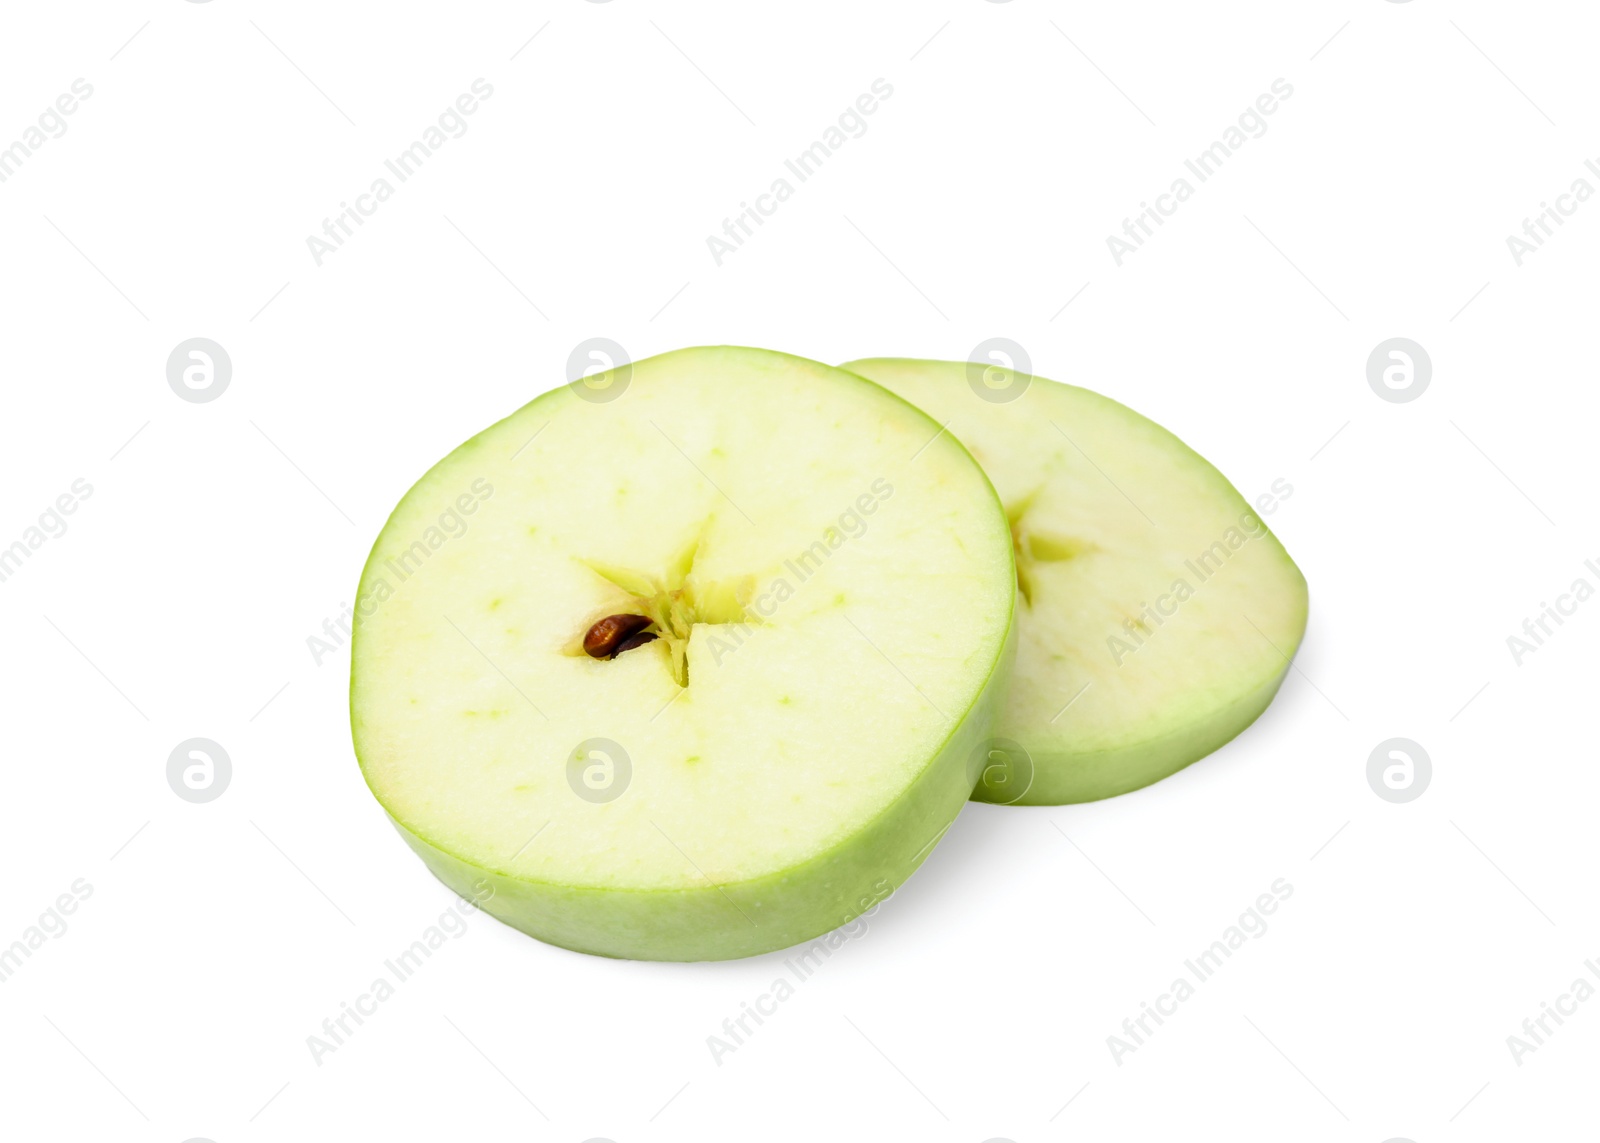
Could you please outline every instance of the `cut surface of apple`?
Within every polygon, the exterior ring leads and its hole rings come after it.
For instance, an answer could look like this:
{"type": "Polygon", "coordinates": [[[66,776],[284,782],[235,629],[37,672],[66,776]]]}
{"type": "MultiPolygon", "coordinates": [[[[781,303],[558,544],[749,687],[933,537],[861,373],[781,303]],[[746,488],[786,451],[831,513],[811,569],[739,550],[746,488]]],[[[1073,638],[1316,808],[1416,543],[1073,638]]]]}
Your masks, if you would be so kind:
{"type": "Polygon", "coordinates": [[[987,478],[963,447],[912,405],[855,375],[799,358],[758,350],[713,347],[665,354],[550,391],[454,450],[404,496],[376,542],[359,587],[352,654],[351,717],[356,751],[369,787],[412,847],[444,883],[511,925],[555,945],[608,956],[669,960],[724,959],[783,948],[828,932],[880,901],[906,879],[949,826],[970,793],[1014,657],[1015,574],[1007,518],[987,478]]]}
{"type": "MultiPolygon", "coordinates": [[[[1011,748],[998,748],[973,796],[980,800],[1021,804],[1062,804],[1099,799],[1145,787],[1219,748],[1260,716],[1280,686],[1304,632],[1308,603],[1305,579],[1253,506],[1208,462],[1159,425],[1106,397],[1082,388],[967,362],[871,359],[843,365],[916,403],[967,445],[989,475],[1008,510],[1019,580],[1019,645],[1016,672],[997,730],[1011,748]]],[[[1262,510],[1271,511],[1286,486],[1261,491],[1262,510]]]]}

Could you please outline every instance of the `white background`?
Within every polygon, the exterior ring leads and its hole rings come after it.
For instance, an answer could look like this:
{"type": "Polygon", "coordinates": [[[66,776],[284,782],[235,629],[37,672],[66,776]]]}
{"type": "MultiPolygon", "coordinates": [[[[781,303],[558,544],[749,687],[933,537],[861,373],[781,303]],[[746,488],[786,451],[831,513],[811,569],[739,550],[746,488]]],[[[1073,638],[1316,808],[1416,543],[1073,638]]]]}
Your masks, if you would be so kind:
{"type": "Polygon", "coordinates": [[[0,147],[17,138],[80,76],[94,94],[0,189],[4,390],[0,546],[12,542],[79,477],[94,493],[0,591],[6,717],[0,945],[16,939],[79,877],[94,894],[0,989],[0,1133],[38,1139],[934,1139],[1501,1140],[1592,1132],[1600,1002],[1588,1002],[1519,1066],[1505,1041],[1600,956],[1592,709],[1600,603],[1589,603],[1518,667],[1505,641],[1600,556],[1591,503],[1598,203],[1588,203],[1519,268],[1504,241],[1600,157],[1593,6],[1361,0],[1112,6],[983,2],[318,4],[135,2],[8,6],[0,26],[0,147]],[[780,975],[783,955],[706,966],[611,962],[545,947],[481,915],[320,1067],[305,1042],[454,900],[405,849],[363,786],[348,742],[346,653],[315,663],[305,640],[349,602],[369,543],[409,482],[457,443],[563,379],[568,353],[592,335],[617,339],[635,359],[686,344],[752,343],[834,362],[871,353],[963,358],[986,337],[1019,340],[1040,374],[1100,389],[1169,425],[1254,497],[1282,477],[1295,491],[1269,522],[1308,575],[1313,615],[1296,670],[1261,723],[1215,756],[1148,790],[1098,805],[1025,809],[970,806],[921,872],[735,1053],[714,1064],[705,1040],[780,975]],[[895,92],[847,145],[720,268],[704,241],[881,76],[895,92]],[[1136,1052],[1115,1063],[1106,1042],[1278,877],[1295,890],[1270,923],[1136,1052]],[[495,89],[469,123],[319,268],[305,242],[480,76],[495,89]],[[1295,90],[1267,125],[1119,268],[1105,241],[1282,76],[1295,90]],[[193,806],[166,785],[168,752],[195,735],[223,744],[235,771],[223,797],[193,806]],[[1390,404],[1367,387],[1367,354],[1394,335],[1422,343],[1435,372],[1420,400],[1390,404]],[[1435,770],[1421,798],[1393,806],[1367,786],[1368,753],[1394,735],[1422,743],[1435,770]],[[198,335],[231,354],[232,385],[209,404],[180,401],[164,377],[172,347],[198,335]]]}

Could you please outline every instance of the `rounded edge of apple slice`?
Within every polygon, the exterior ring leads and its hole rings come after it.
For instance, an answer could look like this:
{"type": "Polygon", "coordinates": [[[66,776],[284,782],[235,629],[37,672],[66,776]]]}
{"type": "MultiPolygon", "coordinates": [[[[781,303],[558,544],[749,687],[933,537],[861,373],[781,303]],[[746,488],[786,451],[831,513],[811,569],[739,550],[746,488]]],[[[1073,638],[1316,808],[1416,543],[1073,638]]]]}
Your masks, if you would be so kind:
{"type": "MultiPolygon", "coordinates": [[[[1262,519],[1262,526],[1300,586],[1300,603],[1293,641],[1282,653],[1281,665],[1231,701],[1174,727],[1159,736],[1094,750],[1031,749],[1025,742],[1028,787],[1018,797],[978,782],[971,797],[974,801],[1007,805],[1060,805],[1093,802],[1146,788],[1209,756],[1248,729],[1268,709],[1287,676],[1304,637],[1309,614],[1309,593],[1305,576],[1282,543],[1262,519]]],[[[1017,374],[1034,383],[1071,390],[1108,405],[1157,431],[1196,461],[1204,472],[1249,512],[1251,506],[1233,483],[1209,460],[1160,423],[1100,392],[1033,374],[1017,374]]],[[[851,359],[838,367],[847,371],[876,365],[965,370],[968,363],[943,360],[882,356],[851,359]]],[[[1002,715],[1000,733],[1030,737],[1026,732],[1006,725],[1002,715]]]]}
{"type": "MultiPolygon", "coordinates": [[[[365,785],[398,833],[440,882],[476,907],[537,940],[573,951],[612,958],[664,961],[715,961],[760,955],[813,941],[873,909],[905,883],[944,836],[970,797],[976,780],[975,759],[994,731],[1009,685],[1018,639],[1015,567],[1010,566],[1011,593],[1005,631],[981,688],[939,749],[905,790],[859,831],[792,867],[752,879],[685,889],[657,890],[580,886],[533,879],[465,860],[390,813],[367,773],[357,727],[355,653],[360,627],[353,628],[349,704],[353,748],[365,785]]],[[[461,452],[473,448],[498,426],[563,393],[567,386],[557,386],[475,434],[427,469],[396,503],[376,537],[361,571],[357,599],[393,521],[412,493],[461,452]]],[[[887,396],[926,424],[931,440],[944,430],[918,406],[868,378],[796,355],[737,346],[706,346],[675,350],[673,355],[703,349],[744,351],[791,359],[846,376],[887,396]]],[[[989,493],[995,512],[1004,518],[1004,505],[988,476],[963,443],[951,437],[989,493]]]]}
{"type": "Polygon", "coordinates": [[[542,942],[577,952],[619,959],[683,962],[717,961],[756,956],[808,943],[876,909],[910,878],[953,825],[974,785],[974,760],[992,734],[1008,686],[1017,638],[1014,603],[1002,649],[973,705],[930,762],[904,792],[858,832],[797,865],[757,878],[688,889],[654,890],[597,888],[536,880],[475,864],[445,850],[385,812],[398,832],[439,881],[495,918],[542,942]]]}
{"type": "Polygon", "coordinates": [[[995,804],[1045,806],[1090,803],[1147,788],[1208,757],[1248,729],[1267,711],[1286,677],[1291,665],[1286,661],[1281,671],[1231,702],[1161,736],[1103,750],[1058,752],[1030,750],[1031,784],[1024,796],[1013,799],[987,796],[982,783],[975,787],[971,800],[995,804]]]}

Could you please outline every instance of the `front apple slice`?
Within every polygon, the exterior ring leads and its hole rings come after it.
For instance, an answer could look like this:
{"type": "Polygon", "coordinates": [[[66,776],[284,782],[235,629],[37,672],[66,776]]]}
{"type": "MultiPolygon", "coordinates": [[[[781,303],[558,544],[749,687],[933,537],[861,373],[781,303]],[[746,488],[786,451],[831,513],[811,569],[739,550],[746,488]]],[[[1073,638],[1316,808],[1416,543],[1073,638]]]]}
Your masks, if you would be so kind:
{"type": "MultiPolygon", "coordinates": [[[[1020,592],[1018,668],[997,732],[1011,747],[998,749],[973,797],[1003,803],[1058,804],[1096,800],[1147,786],[1217,749],[1254,721],[1273,699],[1304,633],[1308,594],[1302,574],[1253,508],[1216,469],[1169,432],[1135,412],[1087,389],[966,363],[872,358],[842,366],[883,385],[923,408],[964,442],[983,466],[1006,504],[1015,548],[1020,592]]],[[[1261,490],[1267,509],[1288,492],[1261,490]]]]}
{"type": "Polygon", "coordinates": [[[971,791],[1014,656],[1014,570],[1007,519],[990,484],[963,447],[907,402],[851,374],[784,354],[716,347],[669,353],[546,394],[455,450],[407,492],[377,540],[359,586],[350,706],[355,747],[367,782],[404,837],[443,882],[511,925],[553,944],[608,956],[669,960],[723,959],[776,950],[833,930],[881,900],[909,876],[953,820],[971,791]]]}

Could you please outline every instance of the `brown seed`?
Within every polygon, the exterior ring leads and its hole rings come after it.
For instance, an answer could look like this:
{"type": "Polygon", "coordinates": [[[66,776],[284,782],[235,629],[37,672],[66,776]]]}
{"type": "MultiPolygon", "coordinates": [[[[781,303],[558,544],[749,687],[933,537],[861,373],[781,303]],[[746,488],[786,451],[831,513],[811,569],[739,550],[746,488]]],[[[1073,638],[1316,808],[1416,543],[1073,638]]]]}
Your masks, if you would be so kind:
{"type": "Polygon", "coordinates": [[[659,637],[653,632],[640,632],[630,636],[619,644],[610,657],[614,658],[625,652],[654,641],[659,637]]]}
{"type": "Polygon", "coordinates": [[[616,614],[599,620],[585,634],[583,642],[584,651],[593,658],[602,659],[613,657],[618,651],[618,645],[651,623],[650,618],[642,615],[616,614]]]}

